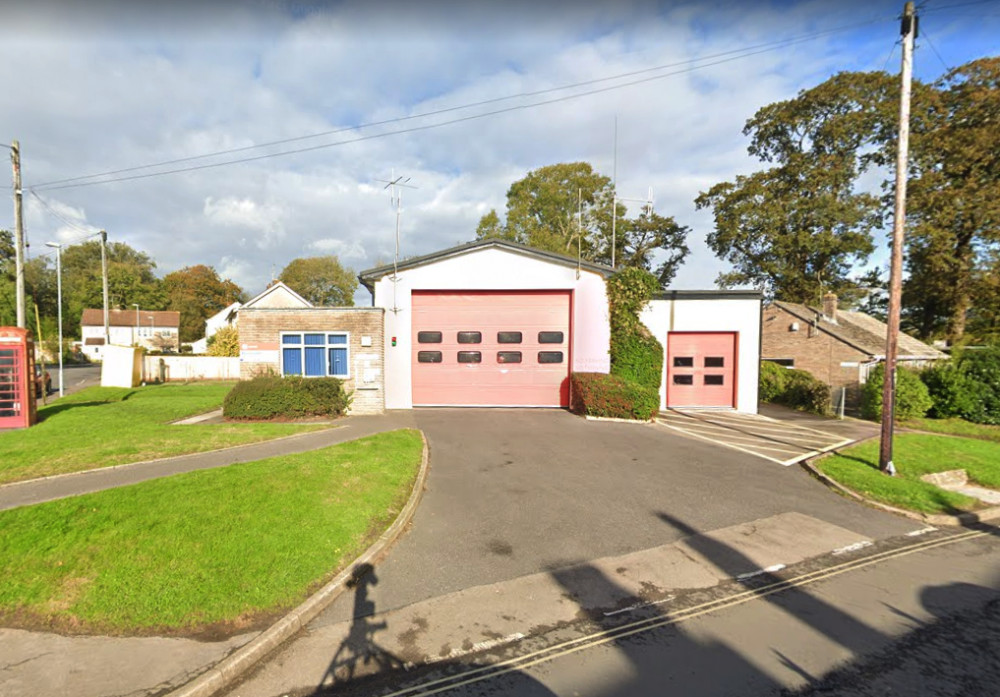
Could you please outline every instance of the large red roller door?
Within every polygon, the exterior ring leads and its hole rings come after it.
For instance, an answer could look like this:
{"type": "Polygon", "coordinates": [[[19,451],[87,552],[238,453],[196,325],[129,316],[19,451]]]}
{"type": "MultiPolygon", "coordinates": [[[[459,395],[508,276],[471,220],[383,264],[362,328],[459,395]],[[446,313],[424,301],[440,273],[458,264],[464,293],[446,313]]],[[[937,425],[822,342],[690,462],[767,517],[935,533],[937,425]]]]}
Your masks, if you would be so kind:
{"type": "Polygon", "coordinates": [[[535,406],[566,407],[569,403],[570,292],[564,291],[414,291],[412,297],[412,393],[414,406],[535,406]]]}
{"type": "Polygon", "coordinates": [[[667,338],[667,374],[666,397],[667,407],[736,407],[736,378],[737,334],[732,332],[670,332],[667,338]]]}

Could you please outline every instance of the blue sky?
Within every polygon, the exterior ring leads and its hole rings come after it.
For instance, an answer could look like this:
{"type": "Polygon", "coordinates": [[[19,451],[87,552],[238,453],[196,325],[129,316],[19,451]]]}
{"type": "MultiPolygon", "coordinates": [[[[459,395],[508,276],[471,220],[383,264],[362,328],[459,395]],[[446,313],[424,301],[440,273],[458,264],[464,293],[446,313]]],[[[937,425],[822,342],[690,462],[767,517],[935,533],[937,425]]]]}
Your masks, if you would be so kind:
{"type": "MultiPolygon", "coordinates": [[[[404,193],[402,253],[423,254],[472,239],[481,214],[503,207],[508,186],[533,168],[582,159],[611,175],[614,123],[618,121],[618,190],[624,197],[643,197],[652,186],[657,210],[690,227],[692,254],[675,281],[676,288],[711,288],[722,265],[703,244],[712,227],[710,212],[694,210],[693,198],[714,184],[760,167],[747,153],[741,127],[760,106],[790,97],[842,70],[899,70],[898,18],[903,2],[466,2],[158,3],[103,1],[76,4],[42,1],[7,9],[0,35],[0,73],[10,106],[0,113],[1,138],[21,140],[30,254],[42,253],[46,241],[74,242],[99,228],[156,258],[160,274],[197,263],[208,263],[255,294],[294,257],[334,252],[357,271],[392,260],[394,214],[379,182],[395,169],[419,188],[404,193]],[[161,168],[119,174],[143,174],[296,148],[342,143],[295,155],[90,186],[46,189],[44,182],[185,158],[419,114],[673,64],[796,37],[810,38],[780,48],[673,75],[677,69],[636,75],[663,78],[565,101],[407,133],[390,133],[514,105],[527,106],[574,90],[518,99],[161,168]]],[[[971,59],[1000,53],[1000,1],[932,0],[918,4],[922,31],[915,60],[916,76],[929,80],[971,59]]],[[[0,224],[10,227],[11,205],[0,224]]]]}

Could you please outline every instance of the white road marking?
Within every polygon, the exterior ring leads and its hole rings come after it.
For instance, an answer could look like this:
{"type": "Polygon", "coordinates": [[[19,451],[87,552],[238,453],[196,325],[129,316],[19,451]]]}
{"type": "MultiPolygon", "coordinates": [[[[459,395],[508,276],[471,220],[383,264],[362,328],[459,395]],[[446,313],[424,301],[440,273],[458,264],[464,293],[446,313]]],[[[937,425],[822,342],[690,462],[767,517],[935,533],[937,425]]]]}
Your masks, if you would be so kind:
{"type": "Polygon", "coordinates": [[[937,531],[937,528],[929,526],[924,528],[911,531],[905,534],[908,536],[913,537],[918,536],[932,532],[937,531]]]}
{"type": "Polygon", "coordinates": [[[765,568],[742,574],[736,576],[735,579],[741,581],[767,573],[773,573],[784,569],[787,565],[778,563],[765,568]]]}
{"type": "Polygon", "coordinates": [[[873,545],[872,541],[863,541],[833,550],[832,555],[839,555],[859,550],[873,545]]]}
{"type": "Polygon", "coordinates": [[[498,638],[485,640],[475,643],[469,649],[456,648],[451,650],[448,654],[441,656],[429,657],[425,659],[424,663],[428,665],[461,657],[470,654],[486,650],[521,640],[527,636],[522,633],[518,632],[498,638]]]}
{"type": "Polygon", "coordinates": [[[661,600],[648,602],[641,602],[616,610],[604,612],[604,616],[608,617],[646,607],[649,607],[659,605],[668,602],[675,597],[671,595],[661,600]]]}

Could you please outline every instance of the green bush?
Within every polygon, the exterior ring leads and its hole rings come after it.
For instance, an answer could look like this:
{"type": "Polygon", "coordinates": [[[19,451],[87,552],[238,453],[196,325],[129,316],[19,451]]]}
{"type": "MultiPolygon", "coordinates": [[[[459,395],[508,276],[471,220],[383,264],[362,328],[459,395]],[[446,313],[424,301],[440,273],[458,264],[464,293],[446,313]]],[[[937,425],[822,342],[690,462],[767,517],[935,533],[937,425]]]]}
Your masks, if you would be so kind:
{"type": "Polygon", "coordinates": [[[577,414],[602,417],[647,420],[651,419],[658,410],[660,401],[658,388],[650,388],[624,379],[617,375],[598,373],[571,373],[571,411],[577,414]]]}
{"type": "Polygon", "coordinates": [[[760,366],[759,383],[759,400],[766,402],[778,402],[781,394],[784,392],[787,381],[787,377],[788,369],[772,361],[762,361],[760,366]]]}
{"type": "Polygon", "coordinates": [[[976,386],[976,401],[963,418],[976,423],[989,424],[1000,424],[1000,346],[993,346],[982,350],[964,350],[959,358],[959,368],[966,376],[971,384],[976,386]]]}
{"type": "Polygon", "coordinates": [[[230,419],[253,420],[308,417],[313,416],[342,416],[350,405],[350,396],[345,393],[342,381],[334,378],[306,378],[295,376],[282,377],[274,375],[264,375],[238,383],[227,395],[223,404],[223,416],[230,419]]]}
{"type": "Polygon", "coordinates": [[[982,408],[985,386],[971,379],[956,361],[941,361],[921,372],[920,377],[928,389],[932,402],[928,415],[934,418],[945,418],[958,417],[971,421],[982,408]]]}
{"type": "MultiPolygon", "coordinates": [[[[934,404],[926,386],[915,371],[904,368],[897,368],[896,373],[894,418],[898,421],[923,417],[934,404]]],[[[882,419],[882,394],[884,382],[884,363],[881,363],[870,372],[867,380],[862,389],[861,404],[861,414],[864,419],[878,420],[882,419]]]]}
{"type": "Polygon", "coordinates": [[[770,361],[762,361],[760,366],[759,385],[759,397],[761,401],[777,403],[793,408],[823,415],[829,414],[831,410],[831,388],[805,371],[787,368],[770,361]]]}
{"type": "Polygon", "coordinates": [[[655,276],[640,268],[627,268],[611,276],[607,281],[611,335],[610,340],[610,355],[611,373],[624,379],[658,391],[661,384],[664,352],[662,344],[654,337],[639,320],[639,314],[651,299],[658,286],[655,276]]]}

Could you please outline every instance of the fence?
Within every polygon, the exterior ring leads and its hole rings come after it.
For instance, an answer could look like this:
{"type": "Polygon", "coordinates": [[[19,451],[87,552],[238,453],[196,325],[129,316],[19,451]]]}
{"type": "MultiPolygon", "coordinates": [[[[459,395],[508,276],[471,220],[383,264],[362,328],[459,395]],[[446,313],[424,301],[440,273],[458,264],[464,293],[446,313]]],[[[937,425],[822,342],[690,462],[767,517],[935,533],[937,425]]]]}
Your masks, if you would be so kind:
{"type": "Polygon", "coordinates": [[[144,356],[142,379],[147,382],[160,381],[216,380],[238,380],[240,376],[240,359],[235,357],[189,356],[144,356]]]}

